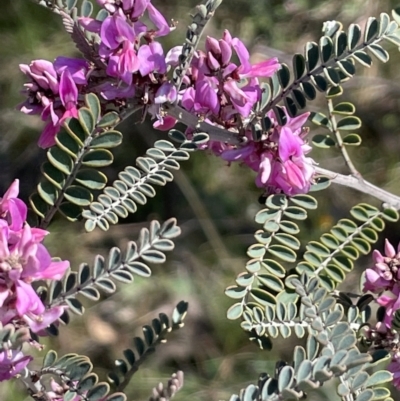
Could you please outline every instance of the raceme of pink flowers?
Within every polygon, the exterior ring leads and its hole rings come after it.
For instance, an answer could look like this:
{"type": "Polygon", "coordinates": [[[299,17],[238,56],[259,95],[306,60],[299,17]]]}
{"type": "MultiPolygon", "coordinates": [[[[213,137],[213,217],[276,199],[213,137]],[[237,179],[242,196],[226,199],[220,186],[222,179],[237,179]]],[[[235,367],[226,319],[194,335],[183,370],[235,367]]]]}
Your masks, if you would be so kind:
{"type": "MultiPolygon", "coordinates": [[[[62,306],[47,308],[40,299],[32,285],[37,280],[60,280],[69,266],[69,261],[53,261],[49,253],[42,242],[48,232],[38,228],[32,228],[26,223],[27,211],[27,206],[17,197],[19,192],[19,183],[16,179],[0,200],[0,321],[3,325],[12,324],[18,327],[28,327],[31,331],[40,335],[52,323],[56,322],[66,308],[62,306]]],[[[13,376],[26,366],[29,361],[29,357],[23,357],[20,352],[4,352],[0,356],[0,379],[6,380],[9,374],[13,376]]]]}
{"type": "Polygon", "coordinates": [[[55,145],[55,137],[66,118],[73,117],[77,117],[78,93],[87,84],[86,75],[89,65],[85,60],[62,57],[58,57],[54,63],[44,60],[35,60],[29,65],[21,64],[20,69],[31,80],[23,86],[25,86],[25,92],[28,97],[26,101],[19,105],[19,109],[26,114],[40,114],[42,120],[47,123],[39,139],[39,146],[45,148],[55,145]]]}
{"type": "Polygon", "coordinates": [[[303,127],[308,117],[309,113],[305,113],[294,118],[287,116],[287,121],[286,125],[282,127],[275,124],[275,117],[272,111],[267,114],[274,125],[273,130],[264,136],[260,141],[256,142],[251,139],[251,133],[248,134],[248,140],[246,144],[235,149],[227,149],[219,151],[222,158],[230,162],[237,161],[241,161],[252,169],[257,172],[256,184],[258,187],[267,189],[267,193],[273,193],[282,192],[288,195],[294,195],[308,192],[312,183],[314,172],[314,160],[305,156],[312,148],[303,140],[307,132],[303,127]]]}
{"type": "MultiPolygon", "coordinates": [[[[105,8],[110,15],[102,21],[89,18],[80,18],[79,23],[82,28],[99,35],[98,58],[96,62],[60,57],[53,63],[43,60],[34,61],[29,65],[21,65],[21,69],[31,80],[25,85],[28,98],[20,107],[21,111],[30,114],[39,114],[47,124],[39,140],[39,146],[48,147],[55,144],[55,137],[64,121],[70,117],[77,117],[83,94],[89,90],[95,91],[108,101],[136,97],[157,120],[154,125],[157,129],[171,129],[177,121],[161,111],[162,103],[178,101],[183,107],[211,124],[227,129],[238,127],[238,123],[249,117],[255,104],[261,99],[262,92],[258,79],[271,77],[280,67],[276,57],[251,65],[249,52],[243,42],[225,30],[221,39],[206,37],[205,50],[196,51],[183,81],[182,87],[178,94],[175,86],[168,81],[167,74],[170,69],[178,64],[182,46],[173,47],[165,56],[162,46],[155,38],[168,34],[171,30],[165,19],[149,0],[98,0],[99,5],[105,8]],[[154,27],[149,27],[139,19],[146,13],[154,27]],[[96,84],[91,86],[93,76],[96,84]]],[[[307,113],[292,119],[288,117],[288,123],[283,127],[275,126],[274,130],[259,142],[254,142],[247,132],[248,141],[244,146],[234,149],[222,143],[211,142],[208,147],[227,161],[241,161],[257,172],[256,185],[270,192],[283,192],[289,195],[309,192],[314,174],[314,161],[306,155],[311,149],[304,140],[305,132],[302,127],[308,117],[307,113]]],[[[272,111],[267,115],[274,121],[274,115],[272,111]]]]}
{"type": "Polygon", "coordinates": [[[400,243],[396,251],[387,239],[385,241],[385,254],[383,255],[377,250],[373,250],[373,258],[375,263],[373,267],[366,270],[365,279],[364,290],[378,294],[377,303],[385,308],[386,312],[384,322],[387,327],[390,328],[394,314],[400,307],[400,275],[399,271],[400,263],[400,243]]]}
{"type": "MultiPolygon", "coordinates": [[[[400,309],[400,274],[399,270],[400,264],[400,243],[396,250],[386,238],[385,243],[385,252],[383,254],[377,250],[373,250],[374,267],[366,269],[365,276],[364,291],[370,291],[378,295],[376,302],[385,308],[385,315],[383,321],[377,323],[376,327],[377,331],[384,333],[392,328],[392,321],[396,311],[400,309]]],[[[400,389],[400,353],[395,352],[390,363],[387,368],[393,375],[393,384],[400,389]]]]}

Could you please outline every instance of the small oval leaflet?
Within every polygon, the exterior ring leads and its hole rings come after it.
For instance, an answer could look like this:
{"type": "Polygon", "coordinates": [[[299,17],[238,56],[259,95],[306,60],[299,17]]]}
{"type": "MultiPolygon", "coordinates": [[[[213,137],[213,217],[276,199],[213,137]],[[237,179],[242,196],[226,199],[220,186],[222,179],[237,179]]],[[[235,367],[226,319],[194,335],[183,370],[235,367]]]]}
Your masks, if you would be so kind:
{"type": "Polygon", "coordinates": [[[230,320],[235,320],[239,318],[242,315],[243,311],[243,307],[241,303],[236,303],[229,308],[227,312],[227,318],[230,320]]]}
{"type": "Polygon", "coordinates": [[[352,24],[349,26],[347,38],[348,42],[348,46],[350,50],[354,49],[358,42],[361,37],[361,30],[358,24],[352,24]]]}
{"type": "Polygon", "coordinates": [[[268,248],[268,252],[284,261],[289,262],[295,262],[297,257],[296,253],[291,249],[281,245],[273,245],[268,248]]]}
{"type": "Polygon", "coordinates": [[[128,263],[127,268],[133,273],[138,275],[142,277],[150,277],[151,275],[151,269],[144,263],[137,261],[133,261],[128,263]]]}
{"type": "Polygon", "coordinates": [[[281,393],[284,389],[290,388],[292,385],[295,377],[294,376],[294,369],[290,366],[284,366],[280,372],[279,374],[278,381],[278,389],[281,393]]]}
{"type": "Polygon", "coordinates": [[[330,326],[334,325],[338,322],[339,322],[342,317],[343,313],[339,310],[334,310],[333,312],[328,315],[326,320],[325,323],[326,326],[330,326]]]}
{"type": "Polygon", "coordinates": [[[275,297],[266,291],[258,288],[253,288],[250,292],[250,293],[254,300],[258,302],[262,305],[266,305],[269,304],[273,305],[277,303],[275,297]]]}
{"type": "Polygon", "coordinates": [[[99,135],[93,139],[90,143],[90,147],[93,148],[99,148],[99,149],[103,148],[107,149],[108,148],[113,148],[119,146],[122,142],[122,134],[118,131],[107,131],[104,133],[99,135]]]}
{"type": "Polygon", "coordinates": [[[246,295],[248,291],[246,287],[230,286],[225,291],[225,295],[233,299],[241,299],[246,295]]]}
{"type": "Polygon", "coordinates": [[[280,292],[284,290],[284,286],[281,280],[273,275],[271,274],[258,274],[257,277],[260,282],[265,286],[274,291],[280,292]]]}
{"type": "Polygon", "coordinates": [[[83,158],[82,164],[86,166],[93,167],[104,167],[109,165],[112,164],[113,160],[113,156],[111,152],[105,149],[94,149],[96,150],[92,150],[85,154],[83,158]]]}
{"type": "Polygon", "coordinates": [[[349,117],[345,117],[338,122],[337,124],[337,128],[340,130],[353,130],[357,129],[361,127],[361,121],[358,117],[352,116],[347,116],[349,117]]]}
{"type": "Polygon", "coordinates": [[[78,183],[87,188],[93,190],[99,190],[104,188],[107,182],[107,176],[102,173],[96,170],[92,169],[81,169],[76,175],[75,179],[78,183]]]}
{"type": "Polygon", "coordinates": [[[370,387],[389,382],[391,382],[393,378],[393,374],[390,372],[385,370],[381,370],[374,373],[368,378],[366,385],[366,387],[370,387]]]}
{"type": "Polygon", "coordinates": [[[110,389],[110,386],[106,383],[100,383],[88,391],[86,395],[87,400],[90,401],[97,401],[106,396],[110,389]]]}
{"type": "Polygon", "coordinates": [[[342,338],[339,343],[337,349],[339,350],[343,349],[347,349],[351,348],[356,344],[357,340],[354,334],[348,334],[342,338]]]}
{"type": "Polygon", "coordinates": [[[65,190],[64,195],[65,199],[76,205],[84,207],[89,205],[93,199],[93,197],[90,191],[83,187],[75,185],[72,185],[65,190]]]}
{"type": "Polygon", "coordinates": [[[47,157],[51,164],[63,173],[67,175],[71,173],[73,166],[73,162],[70,156],[58,147],[54,146],[54,147],[50,148],[48,152],[47,153],[47,157]]]}
{"type": "Polygon", "coordinates": [[[45,201],[48,205],[53,206],[56,201],[58,197],[58,192],[54,186],[49,182],[47,181],[43,181],[45,182],[42,182],[37,185],[37,189],[38,193],[43,201],[45,201]]]}
{"type": "Polygon", "coordinates": [[[97,127],[100,128],[106,128],[117,125],[120,119],[119,120],[119,116],[116,112],[112,111],[113,112],[109,112],[104,115],[97,124],[97,127]]]}
{"type": "Polygon", "coordinates": [[[53,364],[57,359],[57,355],[56,351],[52,350],[50,350],[46,355],[43,360],[43,368],[49,367],[49,366],[53,365],[53,364]]]}
{"type": "Polygon", "coordinates": [[[290,206],[284,211],[284,215],[289,218],[297,220],[305,220],[307,217],[307,213],[303,208],[296,206],[290,206]]]}
{"type": "Polygon", "coordinates": [[[95,124],[94,117],[92,113],[89,109],[85,107],[81,107],[78,111],[78,115],[79,121],[87,136],[90,136],[93,130],[94,130],[95,124]]]}
{"type": "Polygon", "coordinates": [[[295,80],[297,80],[302,77],[303,74],[305,70],[305,59],[303,55],[296,53],[293,57],[293,68],[295,80]]]}
{"type": "Polygon", "coordinates": [[[84,17],[90,17],[93,11],[93,5],[90,1],[86,1],[86,0],[82,2],[81,7],[81,16],[84,17]]]}
{"type": "Polygon", "coordinates": [[[374,396],[374,392],[370,389],[366,389],[368,390],[364,390],[362,393],[357,396],[356,401],[370,401],[372,400],[374,396]]]}

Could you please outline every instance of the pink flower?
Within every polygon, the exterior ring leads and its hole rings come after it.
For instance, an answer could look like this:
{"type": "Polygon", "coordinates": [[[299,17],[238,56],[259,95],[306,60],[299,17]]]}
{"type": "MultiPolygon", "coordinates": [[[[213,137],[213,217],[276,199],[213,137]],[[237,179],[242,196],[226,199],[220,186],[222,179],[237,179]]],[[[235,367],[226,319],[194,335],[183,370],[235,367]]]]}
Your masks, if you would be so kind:
{"type": "Polygon", "coordinates": [[[381,306],[385,307],[385,317],[383,321],[389,329],[391,326],[393,317],[395,313],[400,307],[400,287],[396,286],[390,291],[385,291],[377,298],[376,302],[381,306]]]}
{"type": "Polygon", "coordinates": [[[19,191],[19,181],[17,178],[11,185],[2,198],[0,198],[0,217],[8,221],[10,230],[17,231],[21,230],[24,222],[27,216],[27,207],[23,201],[17,198],[19,191]]]}
{"type": "Polygon", "coordinates": [[[374,250],[372,255],[375,263],[373,268],[366,269],[366,281],[364,285],[364,290],[366,291],[379,292],[385,290],[392,290],[394,287],[399,285],[400,273],[399,269],[400,265],[400,244],[398,245],[397,252],[387,239],[385,241],[385,255],[382,255],[378,250],[374,250]]]}
{"type": "Polygon", "coordinates": [[[112,16],[109,16],[103,21],[100,32],[101,41],[102,40],[99,51],[100,56],[106,60],[108,59],[107,74],[110,76],[119,78],[129,85],[132,83],[132,74],[139,69],[140,63],[134,48],[135,36],[135,32],[122,13],[116,13],[112,16]]]}
{"type": "Polygon", "coordinates": [[[305,133],[302,128],[308,117],[309,113],[303,114],[295,118],[291,118],[287,115],[287,124],[283,127],[279,126],[274,122],[275,117],[272,111],[268,116],[275,125],[273,131],[264,136],[260,142],[254,142],[251,138],[251,134],[247,133],[248,141],[244,146],[234,149],[228,149],[222,152],[221,156],[224,160],[231,161],[242,161],[252,169],[257,172],[256,185],[262,188],[266,188],[269,193],[283,192],[289,195],[293,195],[308,192],[310,188],[314,173],[314,163],[312,159],[304,156],[312,149],[305,143],[303,138],[305,133]]]}
{"type": "Polygon", "coordinates": [[[33,358],[30,356],[24,356],[22,352],[15,350],[5,350],[0,353],[0,381],[8,380],[14,377],[24,369],[33,358]]]}
{"type": "Polygon", "coordinates": [[[47,123],[39,139],[39,146],[45,148],[55,145],[55,137],[65,119],[71,117],[77,117],[78,93],[78,89],[77,85],[87,85],[86,74],[89,67],[88,63],[84,60],[60,57],[55,60],[54,64],[45,60],[38,60],[34,61],[29,65],[21,64],[19,69],[30,78],[31,82],[25,84],[26,92],[28,99],[17,107],[26,114],[40,114],[42,120],[47,123]]]}
{"type": "Polygon", "coordinates": [[[152,73],[158,72],[162,74],[166,72],[166,64],[163,50],[161,44],[157,42],[153,42],[148,45],[142,45],[139,49],[138,53],[138,57],[140,64],[139,71],[143,77],[152,73]]]}

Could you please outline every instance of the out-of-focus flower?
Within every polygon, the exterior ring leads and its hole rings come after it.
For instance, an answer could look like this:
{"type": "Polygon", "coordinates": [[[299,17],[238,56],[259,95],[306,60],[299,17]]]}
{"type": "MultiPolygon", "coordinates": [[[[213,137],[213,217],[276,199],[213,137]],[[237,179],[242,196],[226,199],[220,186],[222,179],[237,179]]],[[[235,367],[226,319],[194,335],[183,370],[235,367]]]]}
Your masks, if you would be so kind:
{"type": "Polygon", "coordinates": [[[13,350],[5,350],[0,353],[0,381],[8,380],[14,377],[24,369],[33,358],[30,356],[24,356],[21,351],[13,350]]]}

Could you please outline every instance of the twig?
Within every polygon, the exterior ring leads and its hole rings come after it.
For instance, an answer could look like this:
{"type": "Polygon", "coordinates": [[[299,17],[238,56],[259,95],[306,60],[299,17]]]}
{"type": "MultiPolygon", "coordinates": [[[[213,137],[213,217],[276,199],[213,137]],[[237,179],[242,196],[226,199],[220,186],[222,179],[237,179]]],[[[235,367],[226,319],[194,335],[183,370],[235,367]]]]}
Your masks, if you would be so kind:
{"type": "Polygon", "coordinates": [[[341,185],[355,189],[361,192],[369,195],[384,202],[384,206],[389,207],[395,208],[396,210],[400,210],[400,197],[382,189],[378,187],[363,179],[360,179],[351,175],[344,175],[319,167],[315,167],[316,173],[326,176],[333,182],[341,185]]]}
{"type": "Polygon", "coordinates": [[[177,105],[167,104],[163,105],[163,107],[166,110],[167,114],[175,118],[187,126],[197,131],[205,132],[209,135],[211,140],[221,141],[233,145],[237,145],[241,143],[241,142],[236,131],[229,131],[219,127],[210,124],[206,122],[201,120],[195,115],[177,105]]]}
{"type": "Polygon", "coordinates": [[[203,33],[207,24],[213,16],[216,9],[221,4],[222,0],[207,0],[205,4],[198,5],[196,8],[196,12],[192,17],[192,23],[189,25],[185,42],[182,48],[182,52],[179,58],[179,64],[175,69],[173,73],[173,82],[178,92],[179,91],[184,77],[190,65],[197,48],[200,42],[203,33]]]}
{"type": "Polygon", "coordinates": [[[334,108],[333,103],[331,98],[327,98],[327,102],[329,114],[329,119],[332,125],[332,132],[335,136],[338,147],[343,157],[346,164],[350,171],[353,176],[359,179],[363,179],[361,175],[355,167],[351,160],[346,148],[343,142],[340,132],[337,127],[337,122],[333,112],[334,112],[334,108]]]}

